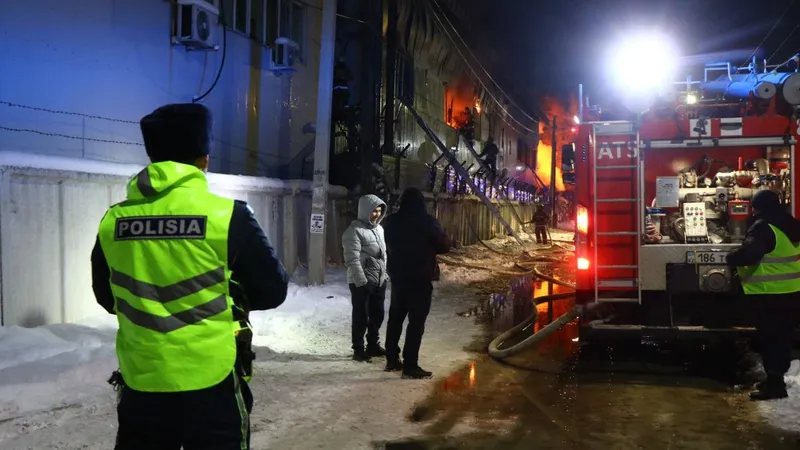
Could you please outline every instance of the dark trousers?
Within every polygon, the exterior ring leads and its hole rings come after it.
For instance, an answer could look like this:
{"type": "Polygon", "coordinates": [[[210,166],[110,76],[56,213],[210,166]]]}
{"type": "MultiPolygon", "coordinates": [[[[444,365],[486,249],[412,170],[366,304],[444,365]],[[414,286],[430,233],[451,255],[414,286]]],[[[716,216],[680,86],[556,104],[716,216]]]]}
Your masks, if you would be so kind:
{"type": "Polygon", "coordinates": [[[543,244],[547,244],[548,242],[547,229],[546,225],[535,225],[535,234],[537,243],[543,244]]]}
{"type": "Polygon", "coordinates": [[[758,315],[757,330],[758,352],[762,357],[763,366],[768,378],[768,382],[785,387],[783,379],[791,364],[791,358],[793,330],[798,324],[798,315],[800,311],[800,307],[792,302],[800,302],[800,293],[797,298],[759,299],[759,303],[756,307],[758,315]]]}
{"type": "Polygon", "coordinates": [[[425,328],[425,323],[431,307],[432,287],[431,281],[393,282],[386,339],[387,360],[398,360],[400,353],[399,342],[404,321],[408,316],[408,322],[403,349],[404,367],[412,368],[418,365],[420,347],[425,328]]]}
{"type": "Polygon", "coordinates": [[[153,393],[136,391],[123,386],[117,408],[119,425],[115,450],[231,450],[248,450],[250,438],[249,414],[252,409],[253,397],[248,385],[232,375],[219,384],[203,390],[171,393],[153,393]]]}
{"type": "Polygon", "coordinates": [[[385,308],[384,304],[385,300],[386,284],[381,287],[357,287],[353,284],[350,285],[352,308],[352,348],[356,350],[364,348],[364,337],[366,332],[367,346],[375,346],[379,345],[379,332],[384,320],[385,312],[385,308]]]}

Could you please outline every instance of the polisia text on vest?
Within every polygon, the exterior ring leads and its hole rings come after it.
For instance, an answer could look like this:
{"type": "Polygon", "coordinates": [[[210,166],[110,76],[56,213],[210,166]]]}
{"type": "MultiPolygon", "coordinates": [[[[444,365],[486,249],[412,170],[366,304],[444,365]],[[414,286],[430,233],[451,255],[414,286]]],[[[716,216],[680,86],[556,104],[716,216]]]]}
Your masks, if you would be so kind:
{"type": "Polygon", "coordinates": [[[116,227],[115,240],[156,239],[204,239],[206,235],[207,221],[207,216],[151,216],[149,217],[134,217],[120,218],[116,220],[116,227]]]}

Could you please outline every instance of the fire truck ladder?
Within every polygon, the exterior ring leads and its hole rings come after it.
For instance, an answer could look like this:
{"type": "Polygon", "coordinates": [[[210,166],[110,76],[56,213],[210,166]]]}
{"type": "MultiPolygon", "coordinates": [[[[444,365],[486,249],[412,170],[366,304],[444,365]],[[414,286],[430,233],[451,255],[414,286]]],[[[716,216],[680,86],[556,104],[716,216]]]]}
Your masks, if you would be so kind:
{"type": "Polygon", "coordinates": [[[507,221],[503,218],[496,206],[482,193],[474,183],[467,170],[463,167],[455,156],[439,138],[429,127],[414,108],[410,104],[404,103],[405,106],[420,127],[428,136],[431,140],[439,149],[459,176],[471,189],[474,194],[478,196],[506,230],[518,243],[521,247],[525,246],[524,242],[517,234],[507,221]]]}
{"type": "MultiPolygon", "coordinates": [[[[641,303],[642,294],[641,290],[640,273],[639,241],[641,234],[642,220],[640,220],[640,201],[635,194],[630,198],[607,198],[599,197],[598,186],[598,171],[608,171],[630,169],[635,173],[633,181],[635,187],[634,192],[638,192],[640,188],[639,180],[642,175],[640,170],[641,151],[637,151],[632,160],[632,164],[622,165],[610,165],[598,166],[598,145],[593,145],[592,183],[593,189],[593,199],[592,218],[593,238],[594,296],[595,302],[604,303],[641,303]],[[599,265],[598,236],[630,236],[635,240],[630,249],[636,252],[636,265],[599,265]],[[600,229],[598,208],[599,204],[632,204],[635,212],[636,224],[636,230],[616,230],[600,229]],[[601,270],[623,270],[636,272],[635,278],[624,278],[614,277],[600,278],[601,270]],[[601,296],[601,293],[613,292],[612,296],[601,296]],[[619,290],[608,292],[609,288],[616,288],[619,290]],[[627,290],[636,287],[635,291],[627,290]],[[626,296],[629,291],[632,295],[626,296]]],[[[617,137],[626,137],[639,148],[639,134],[631,122],[612,122],[601,124],[595,124],[593,134],[593,142],[597,143],[597,135],[613,135],[617,137]]]]}

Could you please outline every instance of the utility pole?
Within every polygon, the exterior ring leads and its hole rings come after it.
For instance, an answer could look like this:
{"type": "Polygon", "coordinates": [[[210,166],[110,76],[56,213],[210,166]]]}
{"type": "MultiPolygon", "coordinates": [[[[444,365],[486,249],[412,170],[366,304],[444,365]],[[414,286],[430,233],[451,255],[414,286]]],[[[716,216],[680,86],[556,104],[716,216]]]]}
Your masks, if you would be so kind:
{"type": "MultiPolygon", "coordinates": [[[[388,5],[386,40],[385,79],[385,104],[384,127],[384,144],[386,151],[395,154],[394,141],[394,116],[395,94],[395,81],[397,46],[398,0],[388,0],[388,5]]],[[[399,167],[395,174],[395,187],[399,184],[400,172],[399,167]]]]}
{"type": "Polygon", "coordinates": [[[313,182],[311,213],[310,221],[309,256],[309,283],[313,285],[324,284],[326,267],[325,236],[326,229],[325,222],[327,211],[328,176],[331,126],[331,117],[333,86],[333,76],[335,45],[337,0],[323,0],[321,40],[319,72],[313,182]]]}
{"type": "Polygon", "coordinates": [[[552,229],[557,229],[558,223],[556,203],[556,167],[557,145],[556,139],[557,133],[557,116],[554,115],[552,121],[552,140],[551,145],[552,145],[551,168],[550,193],[552,229]]]}

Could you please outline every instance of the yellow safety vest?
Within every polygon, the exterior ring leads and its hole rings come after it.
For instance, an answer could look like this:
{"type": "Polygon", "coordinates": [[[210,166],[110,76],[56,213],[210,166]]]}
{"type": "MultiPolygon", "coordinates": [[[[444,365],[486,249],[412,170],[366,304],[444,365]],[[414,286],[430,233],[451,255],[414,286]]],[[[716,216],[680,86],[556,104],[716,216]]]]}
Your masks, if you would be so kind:
{"type": "Polygon", "coordinates": [[[780,294],[800,292],[800,247],[793,244],[785,234],[779,228],[769,225],[775,236],[776,245],[773,250],[762,258],[758,264],[751,266],[739,267],[738,272],[745,295],[774,294],[780,294]]]}
{"type": "Polygon", "coordinates": [[[111,272],[110,282],[115,299],[115,309],[119,324],[116,347],[119,363],[126,385],[135,390],[149,392],[178,392],[204,389],[218,384],[233,372],[237,353],[234,334],[240,328],[233,318],[233,302],[229,292],[230,272],[228,265],[228,233],[234,202],[210,193],[204,172],[193,166],[172,162],[160,162],[149,165],[128,183],[126,201],[110,207],[100,225],[99,238],[111,272]]]}

